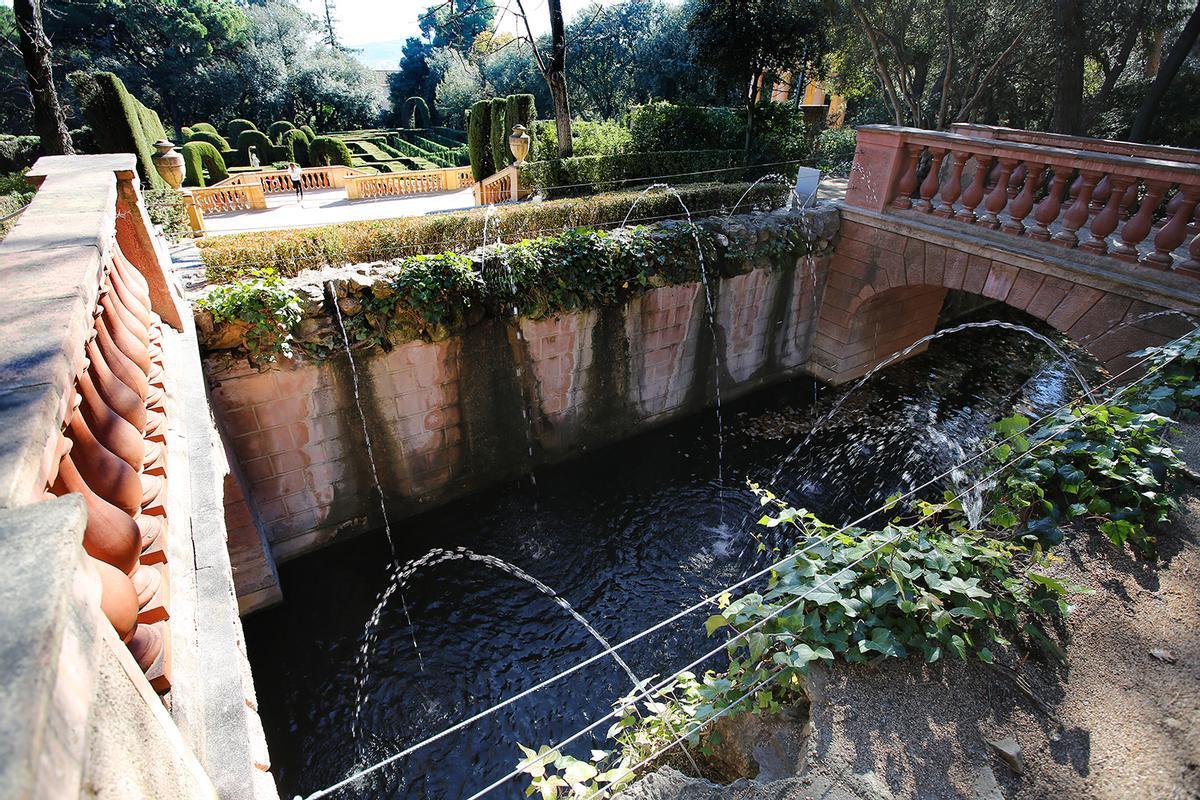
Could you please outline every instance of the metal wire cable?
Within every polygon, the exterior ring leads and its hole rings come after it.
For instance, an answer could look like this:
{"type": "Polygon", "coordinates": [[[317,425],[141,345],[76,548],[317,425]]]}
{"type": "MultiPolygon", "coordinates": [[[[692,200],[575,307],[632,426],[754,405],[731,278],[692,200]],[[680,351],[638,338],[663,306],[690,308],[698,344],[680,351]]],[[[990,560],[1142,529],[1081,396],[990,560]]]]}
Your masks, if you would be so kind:
{"type": "MultiPolygon", "coordinates": [[[[687,616],[717,600],[720,596],[760,578],[833,536],[858,525],[884,510],[949,476],[962,467],[979,459],[1022,434],[1014,433],[920,485],[888,501],[850,523],[756,572],[609,648],[570,667],[543,681],[396,753],[326,788],[306,796],[304,800],[318,800],[370,774],[484,718],[596,662],[662,628],[687,616]]],[[[768,616],[654,687],[641,694],[633,703],[660,689],[684,671],[727,648],[730,643],[753,631],[773,617],[768,616]]],[[[1126,391],[1144,381],[1176,357],[1172,357],[1142,377],[1118,390],[1099,405],[1108,405],[1126,391]]],[[[1154,356],[1147,356],[1098,385],[1097,389],[1107,386],[1150,360],[1154,356]]],[[[1076,398],[1039,417],[1026,430],[1080,401],[1076,398]]],[[[954,499],[959,499],[1017,460],[1013,459],[974,484],[954,499]]],[[[610,714],[560,744],[568,743],[601,724],[610,714]]],[[[472,800],[521,773],[506,776],[474,796],[472,800]]],[[[1071,425],[1073,420],[1036,445],[1040,446],[1071,425]]],[[[779,613],[804,597],[800,596],[774,613],[779,613]]],[[[1180,341],[1191,333],[1178,337],[1174,342],[1180,341]]]]}

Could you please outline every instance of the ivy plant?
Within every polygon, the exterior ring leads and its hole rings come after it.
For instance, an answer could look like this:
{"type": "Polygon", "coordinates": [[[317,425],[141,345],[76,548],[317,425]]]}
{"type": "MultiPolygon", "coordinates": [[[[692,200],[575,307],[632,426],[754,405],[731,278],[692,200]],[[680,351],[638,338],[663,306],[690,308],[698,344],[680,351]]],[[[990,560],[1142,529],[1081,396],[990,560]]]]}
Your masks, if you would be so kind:
{"type": "Polygon", "coordinates": [[[1147,359],[1146,369],[1149,374],[1141,399],[1143,407],[1156,413],[1189,421],[1200,418],[1200,327],[1185,336],[1162,346],[1148,348],[1131,354],[1130,358],[1147,359]]]}
{"type": "Polygon", "coordinates": [[[301,318],[301,307],[298,297],[272,269],[257,270],[248,278],[229,284],[217,286],[197,302],[198,306],[209,311],[216,323],[241,323],[245,328],[242,338],[251,360],[258,362],[274,362],[278,355],[292,357],[292,331],[301,318]]]}

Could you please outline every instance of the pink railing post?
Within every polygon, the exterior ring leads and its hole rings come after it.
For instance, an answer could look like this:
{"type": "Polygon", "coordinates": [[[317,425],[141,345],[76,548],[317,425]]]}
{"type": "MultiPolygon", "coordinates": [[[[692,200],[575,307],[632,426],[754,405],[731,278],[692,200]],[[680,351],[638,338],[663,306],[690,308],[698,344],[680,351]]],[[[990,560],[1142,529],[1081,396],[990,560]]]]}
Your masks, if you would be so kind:
{"type": "Polygon", "coordinates": [[[1162,269],[1170,269],[1174,261],[1173,252],[1185,241],[1188,225],[1200,199],[1200,186],[1181,186],[1176,196],[1182,198],[1168,222],[1159,231],[1154,240],[1155,252],[1147,255],[1143,261],[1149,265],[1162,269]]]}
{"type": "Polygon", "coordinates": [[[1031,238],[1042,241],[1048,241],[1050,237],[1049,225],[1057,219],[1062,205],[1064,188],[1071,173],[1071,169],[1060,167],[1053,167],[1053,176],[1046,194],[1038,204],[1034,213],[1035,225],[1027,232],[1031,238]]]}
{"type": "Polygon", "coordinates": [[[896,196],[892,199],[892,206],[897,208],[906,209],[912,206],[911,196],[918,184],[918,178],[917,174],[922,146],[918,144],[910,143],[905,146],[906,156],[905,164],[898,183],[896,196]]]}
{"type": "Polygon", "coordinates": [[[1137,211],[1122,227],[1120,236],[1121,240],[1112,250],[1112,255],[1130,261],[1136,261],[1139,255],[1137,247],[1148,235],[1152,226],[1155,212],[1170,184],[1161,181],[1149,180],[1146,183],[1146,194],[1142,199],[1137,211]]]}
{"type": "Polygon", "coordinates": [[[928,172],[920,187],[920,197],[914,204],[914,208],[929,214],[933,209],[931,201],[939,187],[941,166],[948,152],[945,148],[929,147],[930,159],[928,172]]]}
{"type": "Polygon", "coordinates": [[[1076,246],[1078,242],[1077,232],[1087,220],[1089,215],[1089,206],[1092,193],[1101,174],[1091,170],[1081,170],[1078,190],[1071,205],[1063,216],[1061,230],[1053,236],[1051,240],[1059,244],[1070,247],[1076,246]]]}
{"type": "Polygon", "coordinates": [[[969,156],[965,151],[952,151],[952,165],[948,179],[941,189],[938,206],[932,212],[937,216],[949,219],[954,213],[953,205],[957,202],[962,190],[962,174],[969,156]]]}
{"type": "Polygon", "coordinates": [[[1045,172],[1045,168],[1033,162],[1023,162],[1019,168],[1023,174],[1023,182],[1009,207],[1009,220],[1002,225],[1002,230],[1010,234],[1019,235],[1026,230],[1023,221],[1033,209],[1035,192],[1040,185],[1045,172]]]}
{"type": "Polygon", "coordinates": [[[1126,189],[1134,179],[1115,175],[1105,177],[1109,184],[1106,203],[1093,219],[1090,228],[1090,238],[1082,244],[1083,248],[1101,253],[1108,253],[1107,237],[1117,228],[1121,207],[1124,201],[1126,189]]]}
{"type": "Polygon", "coordinates": [[[994,187],[987,197],[985,205],[985,213],[977,220],[979,224],[994,230],[1000,227],[999,213],[1003,210],[1009,199],[1008,192],[1009,179],[1018,163],[1016,159],[1001,157],[999,161],[999,166],[994,187]]]}
{"type": "Polygon", "coordinates": [[[961,198],[962,208],[955,214],[955,219],[968,223],[973,223],[977,220],[974,211],[983,198],[993,158],[990,154],[975,154],[975,171],[972,182],[961,198]]]}

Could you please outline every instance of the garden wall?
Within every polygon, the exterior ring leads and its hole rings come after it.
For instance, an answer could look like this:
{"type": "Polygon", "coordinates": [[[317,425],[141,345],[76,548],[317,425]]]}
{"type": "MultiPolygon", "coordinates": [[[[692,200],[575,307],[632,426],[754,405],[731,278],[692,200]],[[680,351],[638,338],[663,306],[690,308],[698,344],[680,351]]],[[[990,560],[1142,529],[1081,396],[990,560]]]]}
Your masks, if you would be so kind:
{"type": "MultiPolygon", "coordinates": [[[[823,289],[838,214],[830,209],[807,212],[813,255],[758,259],[712,286],[716,327],[709,326],[703,285],[693,282],[648,289],[621,303],[534,320],[485,317],[440,342],[415,341],[355,350],[362,405],[389,510],[398,516],[419,512],[503,479],[700,410],[712,403],[717,359],[723,400],[798,373],[808,360],[814,307],[823,289]]],[[[206,357],[213,404],[247,480],[252,514],[260,519],[276,557],[288,558],[379,525],[349,359],[336,350],[326,359],[283,363],[261,371],[242,359],[213,352],[206,357]]],[[[372,283],[369,268],[355,273],[311,273],[308,290],[313,299],[340,286],[342,313],[356,313],[352,287],[372,283]]],[[[327,318],[302,322],[300,328],[337,325],[327,318]]],[[[742,228],[751,241],[770,234],[742,228]]],[[[328,296],[321,307],[333,310],[328,296]]]]}

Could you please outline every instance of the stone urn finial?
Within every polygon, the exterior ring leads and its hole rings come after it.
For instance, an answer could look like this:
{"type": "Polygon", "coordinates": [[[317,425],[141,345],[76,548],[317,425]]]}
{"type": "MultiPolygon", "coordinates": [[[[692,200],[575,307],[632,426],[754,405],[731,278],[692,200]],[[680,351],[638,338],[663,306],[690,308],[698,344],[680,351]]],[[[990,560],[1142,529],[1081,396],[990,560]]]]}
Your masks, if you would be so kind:
{"type": "Polygon", "coordinates": [[[183,182],[185,173],[184,160],[181,154],[175,150],[172,142],[161,138],[153,146],[157,152],[151,157],[155,167],[160,176],[174,189],[179,189],[183,182]]]}
{"type": "Polygon", "coordinates": [[[509,146],[518,166],[524,163],[524,159],[528,154],[530,147],[530,138],[524,125],[517,124],[513,128],[513,132],[508,138],[509,146]]]}

